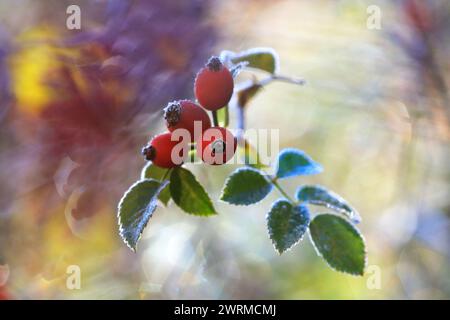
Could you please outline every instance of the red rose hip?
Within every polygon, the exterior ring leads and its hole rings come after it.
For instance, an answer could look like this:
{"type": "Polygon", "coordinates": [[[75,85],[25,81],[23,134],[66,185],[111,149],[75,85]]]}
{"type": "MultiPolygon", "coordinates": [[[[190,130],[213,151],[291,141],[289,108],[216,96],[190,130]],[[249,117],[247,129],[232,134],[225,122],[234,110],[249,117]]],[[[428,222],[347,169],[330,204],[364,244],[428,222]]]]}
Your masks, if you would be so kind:
{"type": "Polygon", "coordinates": [[[192,142],[196,140],[201,136],[202,132],[211,127],[211,121],[206,111],[196,104],[188,100],[181,100],[170,102],[164,110],[164,116],[168,130],[171,132],[178,129],[185,129],[189,132],[192,142]]]}
{"type": "Polygon", "coordinates": [[[237,145],[237,140],[230,131],[225,128],[221,127],[213,127],[206,130],[205,131],[202,136],[197,142],[196,149],[198,157],[202,159],[203,162],[212,165],[219,165],[224,164],[230,160],[234,155],[237,145]]]}
{"type": "Polygon", "coordinates": [[[214,111],[223,107],[228,103],[232,95],[234,86],[232,74],[222,63],[218,57],[213,56],[209,59],[207,64],[199,71],[196,77],[194,87],[194,92],[197,99],[201,106],[211,111],[214,111]]]}
{"type": "Polygon", "coordinates": [[[171,133],[167,132],[156,136],[151,140],[147,146],[143,147],[142,152],[146,160],[150,161],[157,166],[164,168],[171,168],[182,164],[183,162],[184,151],[188,145],[187,142],[181,141],[171,141],[171,133]]]}

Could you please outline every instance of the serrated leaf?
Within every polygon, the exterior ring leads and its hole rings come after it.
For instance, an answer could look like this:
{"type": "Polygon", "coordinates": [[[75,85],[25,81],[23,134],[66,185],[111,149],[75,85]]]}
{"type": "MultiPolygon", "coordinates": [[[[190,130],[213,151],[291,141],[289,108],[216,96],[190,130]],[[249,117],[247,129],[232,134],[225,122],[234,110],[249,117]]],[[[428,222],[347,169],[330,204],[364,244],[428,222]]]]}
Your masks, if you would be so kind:
{"type": "Polygon", "coordinates": [[[174,201],[181,209],[190,214],[202,216],[207,216],[216,214],[216,213],[211,200],[205,190],[190,171],[181,167],[177,167],[172,170],[170,181],[170,190],[171,196],[174,201]]]}
{"type": "Polygon", "coordinates": [[[275,201],[266,217],[267,221],[269,235],[276,249],[280,254],[290,248],[302,239],[309,225],[309,212],[306,206],[301,205],[295,206],[288,201],[283,199],[275,201]]]}
{"type": "Polygon", "coordinates": [[[229,123],[229,109],[228,105],[224,107],[219,109],[218,109],[216,113],[219,125],[219,126],[224,127],[228,127],[229,123]]]}
{"type": "Polygon", "coordinates": [[[231,204],[240,205],[247,205],[256,203],[260,201],[269,194],[273,187],[272,183],[265,177],[263,173],[258,170],[251,168],[239,168],[231,174],[225,182],[225,186],[222,192],[221,199],[231,204]]]}
{"type": "Polygon", "coordinates": [[[259,169],[268,167],[269,166],[261,162],[261,158],[255,147],[253,147],[247,139],[244,139],[243,142],[238,144],[238,152],[240,156],[244,161],[245,165],[255,168],[259,169]]]}
{"type": "Polygon", "coordinates": [[[153,179],[144,179],[146,180],[141,180],[132,185],[125,193],[119,203],[118,208],[118,215],[119,231],[120,235],[126,244],[134,251],[143,231],[156,208],[157,202],[157,198],[160,192],[168,183],[168,181],[163,183],[153,179]]]}
{"type": "Polygon", "coordinates": [[[320,214],[313,219],[310,225],[310,232],[311,238],[317,253],[335,270],[348,273],[354,275],[363,275],[366,263],[366,259],[365,242],[358,230],[351,224],[343,218],[332,214],[320,214]]]}
{"type": "MultiPolygon", "coordinates": [[[[148,162],[143,168],[141,172],[141,179],[154,179],[160,181],[167,178],[168,172],[171,169],[162,168],[155,165],[150,162],[148,162]]],[[[171,198],[170,193],[169,186],[167,185],[160,193],[158,197],[158,198],[166,207],[171,198]]]]}
{"type": "Polygon", "coordinates": [[[296,149],[289,148],[281,151],[278,157],[276,173],[276,178],[284,178],[301,175],[309,175],[321,173],[323,170],[322,166],[316,162],[304,152],[296,149]]]}
{"type": "Polygon", "coordinates": [[[316,205],[320,205],[334,210],[345,215],[355,223],[359,223],[361,220],[360,216],[357,211],[352,208],[343,198],[331,191],[321,186],[313,185],[306,185],[299,188],[296,194],[297,200],[304,202],[310,203],[316,205]]]}
{"type": "Polygon", "coordinates": [[[240,62],[246,61],[249,63],[247,67],[262,70],[273,74],[278,71],[279,60],[278,56],[274,50],[270,48],[254,48],[239,53],[235,53],[230,56],[230,59],[232,63],[236,64],[240,62]]]}

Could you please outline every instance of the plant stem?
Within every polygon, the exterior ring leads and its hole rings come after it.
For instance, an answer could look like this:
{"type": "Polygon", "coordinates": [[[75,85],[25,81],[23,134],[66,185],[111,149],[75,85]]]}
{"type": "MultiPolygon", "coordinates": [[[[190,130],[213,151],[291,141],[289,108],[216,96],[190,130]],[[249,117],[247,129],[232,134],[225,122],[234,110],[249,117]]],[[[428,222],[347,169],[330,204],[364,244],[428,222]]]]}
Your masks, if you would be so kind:
{"type": "Polygon", "coordinates": [[[243,131],[245,128],[245,115],[243,107],[238,104],[236,109],[238,114],[237,121],[237,127],[238,129],[243,131]]]}
{"type": "Polygon", "coordinates": [[[219,126],[219,124],[217,110],[213,110],[215,111],[212,111],[213,120],[213,124],[215,127],[219,126]]]}
{"type": "Polygon", "coordinates": [[[169,176],[170,171],[171,173],[172,168],[169,168],[165,173],[162,179],[162,181],[165,181],[167,177],[168,176],[169,176]]]}
{"type": "Polygon", "coordinates": [[[297,203],[295,202],[284,190],[278,183],[276,179],[277,178],[273,178],[272,177],[271,182],[276,189],[288,200],[293,204],[297,203]]]}
{"type": "Polygon", "coordinates": [[[229,107],[228,105],[223,108],[225,108],[225,112],[224,127],[228,127],[229,123],[229,107]]]}
{"type": "MultiPolygon", "coordinates": [[[[291,77],[280,75],[272,75],[257,82],[251,82],[249,86],[241,88],[240,87],[240,91],[247,90],[256,85],[263,87],[263,86],[267,85],[273,81],[281,81],[298,85],[305,85],[305,79],[291,77]]],[[[237,120],[238,124],[237,126],[241,133],[238,137],[238,141],[245,147],[245,141],[243,138],[243,131],[245,128],[245,113],[244,106],[240,105],[239,102],[236,102],[236,108],[238,112],[237,116],[237,120]]],[[[274,177],[269,180],[272,184],[281,194],[284,197],[293,204],[298,203],[292,199],[277,182],[277,178],[274,177]]],[[[213,111],[213,120],[215,115],[213,111]]],[[[269,176],[267,173],[262,170],[262,171],[269,176]]]]}
{"type": "Polygon", "coordinates": [[[305,80],[301,78],[298,78],[281,75],[271,75],[271,76],[261,80],[259,83],[261,85],[265,85],[273,81],[280,81],[290,83],[292,84],[303,85],[305,84],[305,80]]]}
{"type": "Polygon", "coordinates": [[[239,88],[239,91],[244,91],[256,85],[261,86],[265,86],[269,84],[274,81],[279,81],[293,84],[298,85],[303,85],[307,82],[302,78],[299,78],[286,76],[277,74],[274,74],[262,79],[258,81],[251,81],[246,85],[239,88]]]}

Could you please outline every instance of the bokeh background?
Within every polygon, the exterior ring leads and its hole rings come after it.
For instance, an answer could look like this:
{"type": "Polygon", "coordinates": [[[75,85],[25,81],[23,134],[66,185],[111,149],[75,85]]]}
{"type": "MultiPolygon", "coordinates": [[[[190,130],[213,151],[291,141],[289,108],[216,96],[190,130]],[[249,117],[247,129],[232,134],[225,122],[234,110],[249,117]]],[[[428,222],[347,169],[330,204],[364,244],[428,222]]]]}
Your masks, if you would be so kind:
{"type": "MultiPolygon", "coordinates": [[[[10,299],[159,299],[164,298],[263,299],[446,299],[450,298],[450,214],[449,171],[450,109],[449,96],[450,4],[447,0],[419,1],[246,0],[59,1],[5,0],[0,3],[0,297],[10,299]],[[280,256],[274,250],[266,231],[265,216],[271,202],[280,196],[275,192],[257,205],[244,208],[215,202],[220,215],[208,219],[188,216],[174,206],[158,208],[144,234],[136,254],[126,247],[118,235],[116,207],[122,193],[137,179],[144,162],[138,151],[151,135],[163,131],[162,109],[169,100],[192,97],[193,76],[210,55],[225,49],[237,51],[260,46],[274,48],[281,58],[280,73],[307,79],[307,85],[301,87],[283,83],[272,83],[251,102],[246,111],[248,127],[280,129],[280,147],[295,147],[306,151],[326,168],[324,174],[286,181],[283,185],[292,194],[300,183],[317,183],[328,186],[350,201],[364,218],[359,227],[367,240],[369,271],[379,271],[381,285],[377,289],[370,285],[373,272],[358,278],[332,271],[315,253],[307,237],[292,250],[280,256]],[[74,3],[81,7],[82,30],[66,30],[66,7],[74,3]],[[78,265],[81,269],[81,290],[66,289],[67,266],[78,265]],[[369,5],[377,5],[381,11],[381,29],[369,29],[367,23],[369,5]]],[[[190,165],[213,199],[218,199],[224,180],[236,166],[209,167],[190,165]]]]}

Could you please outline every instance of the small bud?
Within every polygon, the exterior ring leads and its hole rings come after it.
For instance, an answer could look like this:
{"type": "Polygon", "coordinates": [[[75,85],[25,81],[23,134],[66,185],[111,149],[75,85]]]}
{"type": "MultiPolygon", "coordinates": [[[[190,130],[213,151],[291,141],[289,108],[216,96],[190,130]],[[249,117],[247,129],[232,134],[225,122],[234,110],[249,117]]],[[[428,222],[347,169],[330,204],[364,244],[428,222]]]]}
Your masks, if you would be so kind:
{"type": "Polygon", "coordinates": [[[181,114],[181,105],[179,101],[173,101],[168,104],[166,108],[164,108],[164,119],[166,120],[167,124],[168,127],[172,127],[176,125],[177,125],[180,120],[181,114]]]}
{"type": "Polygon", "coordinates": [[[156,149],[151,146],[147,145],[142,148],[142,152],[141,152],[143,156],[144,156],[147,161],[149,161],[153,160],[156,154],[155,150],[156,149]]]}
{"type": "Polygon", "coordinates": [[[219,71],[222,69],[223,65],[220,59],[216,56],[212,56],[208,61],[206,65],[210,71],[218,72],[219,71]]]}

